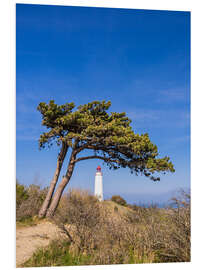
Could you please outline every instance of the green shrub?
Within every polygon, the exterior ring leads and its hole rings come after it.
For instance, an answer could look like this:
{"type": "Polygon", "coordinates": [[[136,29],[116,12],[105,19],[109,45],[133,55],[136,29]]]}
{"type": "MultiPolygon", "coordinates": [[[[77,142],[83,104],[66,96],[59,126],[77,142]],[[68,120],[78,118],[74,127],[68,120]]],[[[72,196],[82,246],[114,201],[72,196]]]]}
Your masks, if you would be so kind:
{"type": "Polygon", "coordinates": [[[125,201],[126,200],[121,197],[122,196],[117,195],[113,195],[115,196],[112,196],[111,201],[112,201],[120,205],[125,206],[127,205],[127,202],[125,201]]]}
{"type": "Polygon", "coordinates": [[[24,185],[19,184],[18,179],[16,182],[16,208],[18,208],[21,204],[23,201],[27,200],[29,196],[26,188],[24,185]]]}
{"type": "Polygon", "coordinates": [[[22,221],[29,220],[33,217],[37,215],[42,204],[46,196],[47,192],[47,188],[42,189],[41,190],[39,186],[33,184],[26,188],[22,185],[19,185],[17,182],[16,187],[16,220],[18,221],[22,221]]]}

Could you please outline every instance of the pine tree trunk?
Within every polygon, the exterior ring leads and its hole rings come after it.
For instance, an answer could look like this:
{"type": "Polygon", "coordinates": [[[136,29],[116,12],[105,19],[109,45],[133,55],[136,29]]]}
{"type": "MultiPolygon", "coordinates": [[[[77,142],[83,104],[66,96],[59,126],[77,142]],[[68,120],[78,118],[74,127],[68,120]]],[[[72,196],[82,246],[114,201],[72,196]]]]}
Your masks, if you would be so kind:
{"type": "Polygon", "coordinates": [[[75,164],[75,157],[76,155],[73,151],[72,153],[68,167],[66,174],[63,178],[58,187],[53,197],[50,205],[47,211],[46,217],[51,217],[53,216],[56,209],[58,205],[63,192],[66,186],[69,182],[73,172],[75,164]]]}
{"type": "Polygon", "coordinates": [[[38,215],[40,218],[45,217],[46,213],[51,201],[56,185],[58,181],[59,175],[64,161],[68,148],[67,144],[63,143],[62,142],[62,147],[58,157],[56,170],[53,178],[50,185],[48,192],[40,210],[38,215]]]}

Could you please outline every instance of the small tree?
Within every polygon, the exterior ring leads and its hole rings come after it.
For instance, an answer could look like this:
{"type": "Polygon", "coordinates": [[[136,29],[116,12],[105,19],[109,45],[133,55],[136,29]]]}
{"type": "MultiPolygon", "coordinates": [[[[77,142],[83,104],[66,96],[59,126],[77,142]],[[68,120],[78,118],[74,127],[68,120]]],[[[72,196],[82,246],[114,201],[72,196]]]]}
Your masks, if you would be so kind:
{"type": "Polygon", "coordinates": [[[68,147],[71,149],[70,157],[66,172],[58,186],[54,196],[53,194],[60,170],[56,170],[54,178],[51,183],[50,189],[47,196],[45,210],[47,216],[52,216],[56,210],[64,189],[70,180],[76,164],[81,161],[91,159],[100,159],[111,169],[128,168],[137,175],[142,174],[154,181],[160,180],[160,178],[154,176],[154,172],[159,172],[174,171],[173,164],[169,161],[169,157],[158,158],[158,153],[157,146],[150,141],[148,134],[135,134],[130,125],[131,121],[124,112],[120,113],[113,112],[109,114],[107,111],[111,105],[111,102],[100,101],[95,101],[78,107],[77,110],[73,111],[74,103],[69,103],[59,106],[54,103],[54,101],[50,101],[49,104],[40,103],[38,109],[42,114],[43,120],[42,124],[48,127],[49,131],[42,134],[39,141],[40,147],[44,147],[48,143],[55,141],[61,146],[61,150],[60,169],[64,160],[68,147]],[[93,153],[85,156],[77,156],[86,149],[93,153]]]}
{"type": "Polygon", "coordinates": [[[112,201],[123,206],[126,206],[127,204],[128,203],[124,200],[126,199],[124,199],[120,196],[118,195],[114,195],[113,197],[112,195],[111,201],[112,201]]]}

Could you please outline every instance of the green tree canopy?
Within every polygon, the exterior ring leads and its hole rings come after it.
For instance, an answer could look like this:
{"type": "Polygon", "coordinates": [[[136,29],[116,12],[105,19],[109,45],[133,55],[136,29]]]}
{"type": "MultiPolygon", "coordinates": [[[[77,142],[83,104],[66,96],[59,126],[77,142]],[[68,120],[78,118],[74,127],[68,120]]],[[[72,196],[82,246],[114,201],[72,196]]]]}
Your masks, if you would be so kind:
{"type": "Polygon", "coordinates": [[[39,104],[38,109],[42,114],[43,118],[42,124],[48,127],[49,131],[42,134],[39,141],[40,147],[44,147],[46,143],[50,143],[52,140],[56,140],[58,144],[61,141],[66,141],[69,146],[75,149],[78,153],[85,149],[93,150],[93,155],[77,158],[76,162],[87,159],[99,158],[111,168],[116,169],[123,167],[124,168],[129,168],[132,173],[142,173],[147,177],[155,181],[161,179],[152,175],[156,172],[174,171],[173,164],[169,161],[169,157],[158,158],[158,150],[156,145],[151,142],[148,134],[147,133],[139,135],[135,133],[130,125],[131,121],[124,112],[120,113],[113,112],[109,113],[107,112],[112,103],[109,100],[108,102],[102,101],[103,102],[96,101],[80,106],[74,111],[74,103],[68,103],[58,106],[53,100],[48,103],[50,104],[42,103],[39,104]]]}
{"type": "Polygon", "coordinates": [[[139,134],[135,133],[130,125],[131,121],[124,112],[119,113],[115,112],[108,112],[111,105],[111,101],[94,101],[76,108],[74,103],[67,103],[63,105],[57,105],[52,99],[48,104],[44,103],[39,104],[38,109],[42,115],[42,124],[48,128],[48,132],[44,132],[40,137],[39,144],[40,148],[50,145],[55,141],[58,145],[62,142],[68,146],[71,150],[70,160],[67,171],[66,178],[66,182],[69,182],[74,167],[77,162],[89,159],[101,159],[110,169],[129,168],[131,173],[142,174],[154,181],[161,179],[153,174],[156,172],[174,172],[174,168],[170,158],[166,156],[162,158],[158,157],[159,153],[156,145],[152,143],[147,133],[143,134],[139,134]],[[84,150],[89,150],[90,154],[85,156],[79,155],[84,150]]]}
{"type": "Polygon", "coordinates": [[[47,143],[50,147],[53,143],[53,141],[56,141],[58,145],[62,142],[65,136],[68,132],[69,131],[68,126],[64,126],[66,125],[61,123],[59,124],[58,122],[60,118],[61,120],[71,114],[72,110],[74,107],[74,103],[67,103],[63,105],[59,105],[55,104],[54,100],[52,100],[47,104],[43,102],[40,103],[37,108],[40,112],[42,116],[42,125],[48,128],[49,130],[48,132],[44,132],[44,133],[40,135],[39,144],[39,148],[44,148],[47,143]]]}

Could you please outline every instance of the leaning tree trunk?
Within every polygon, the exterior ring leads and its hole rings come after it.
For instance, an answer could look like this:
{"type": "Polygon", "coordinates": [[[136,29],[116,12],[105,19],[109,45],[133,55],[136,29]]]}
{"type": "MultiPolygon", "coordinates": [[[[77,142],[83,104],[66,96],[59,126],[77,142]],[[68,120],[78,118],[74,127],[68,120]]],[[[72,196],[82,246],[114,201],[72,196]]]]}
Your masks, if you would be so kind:
{"type": "Polygon", "coordinates": [[[51,217],[53,216],[56,209],[58,205],[63,192],[66,186],[69,182],[73,172],[75,164],[75,162],[76,152],[75,154],[73,150],[69,163],[68,168],[66,174],[63,178],[58,187],[53,197],[50,205],[47,211],[46,217],[51,217]]]}
{"type": "Polygon", "coordinates": [[[51,201],[59,176],[64,160],[68,149],[68,147],[66,143],[62,142],[62,145],[61,150],[58,157],[56,170],[53,178],[50,185],[48,192],[40,210],[38,215],[40,218],[45,217],[46,213],[51,201]]]}

